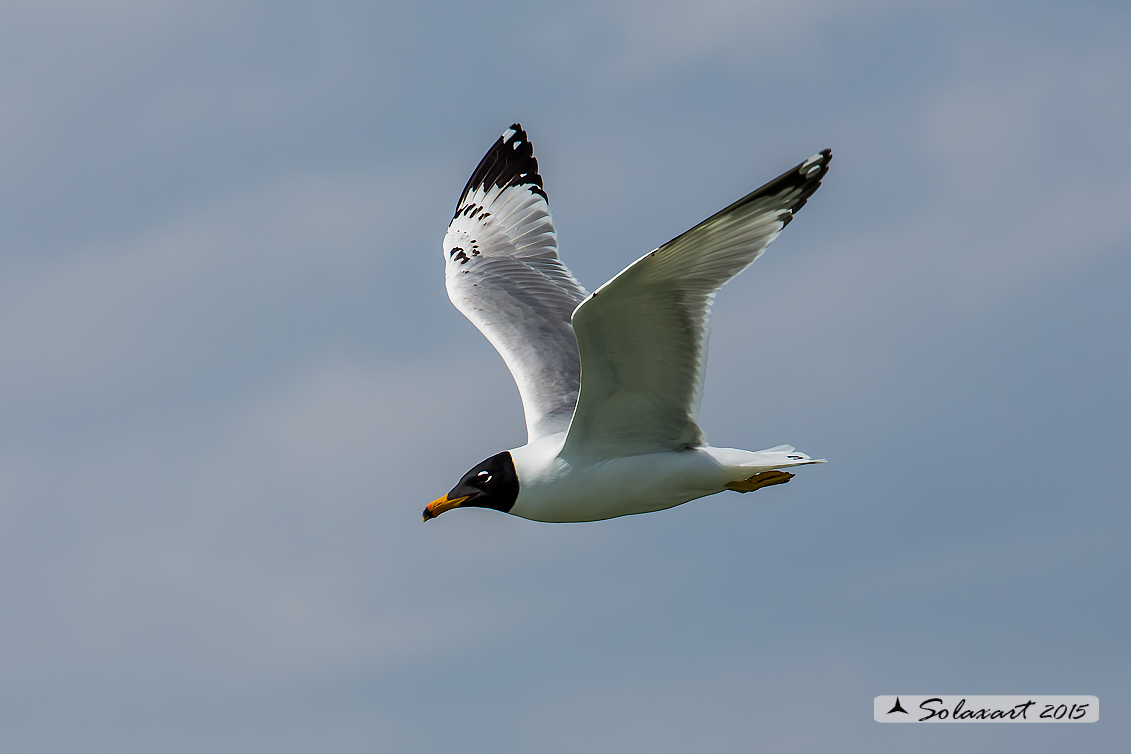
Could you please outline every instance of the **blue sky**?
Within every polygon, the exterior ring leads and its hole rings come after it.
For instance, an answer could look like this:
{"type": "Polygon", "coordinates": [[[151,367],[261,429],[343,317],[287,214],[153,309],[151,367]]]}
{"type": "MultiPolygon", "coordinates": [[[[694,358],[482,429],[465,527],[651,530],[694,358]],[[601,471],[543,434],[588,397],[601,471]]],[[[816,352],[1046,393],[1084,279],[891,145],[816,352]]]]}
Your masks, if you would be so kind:
{"type": "Polygon", "coordinates": [[[0,430],[0,750],[27,752],[684,752],[688,751],[1003,752],[1118,751],[1131,732],[1126,472],[1131,442],[1131,295],[1130,11],[1124,3],[842,2],[358,3],[170,2],[14,2],[0,10],[0,430]],[[791,484],[746,496],[726,493],[664,512],[588,525],[544,525],[470,509],[422,525],[419,511],[480,459],[525,440],[518,393],[497,354],[445,299],[440,242],[463,183],[487,147],[514,120],[526,126],[539,158],[565,261],[588,287],[823,147],[835,153],[826,183],[762,259],[718,296],[702,423],[713,444],[756,449],[787,442],[831,463],[803,470],[791,484]],[[881,726],[870,719],[873,696],[894,693],[1099,695],[1102,720],[1090,726],[881,726]]]}

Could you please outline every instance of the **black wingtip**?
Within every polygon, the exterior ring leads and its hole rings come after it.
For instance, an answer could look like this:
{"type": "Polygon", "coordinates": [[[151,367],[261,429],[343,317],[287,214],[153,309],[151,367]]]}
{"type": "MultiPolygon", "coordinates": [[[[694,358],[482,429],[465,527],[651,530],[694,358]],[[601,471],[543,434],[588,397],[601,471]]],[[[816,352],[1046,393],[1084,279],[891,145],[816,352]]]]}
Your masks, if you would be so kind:
{"type": "Polygon", "coordinates": [[[502,188],[513,186],[527,186],[529,190],[547,199],[532,146],[520,124],[514,122],[500,137],[482,159],[467,183],[457,204],[457,216],[468,194],[482,187],[495,186],[502,188]]]}
{"type": "Polygon", "coordinates": [[[746,205],[768,196],[774,196],[788,192],[792,194],[788,202],[773,209],[779,213],[783,227],[791,221],[793,216],[819,187],[823,178],[827,172],[831,158],[831,149],[824,149],[786,172],[716,213],[695,228],[731,213],[746,205]]]}
{"type": "Polygon", "coordinates": [[[784,218],[784,223],[788,224],[796,212],[804,206],[810,196],[819,188],[822,180],[828,171],[831,160],[831,149],[825,148],[811,157],[754,192],[753,197],[776,193],[786,189],[796,187],[801,189],[799,196],[788,208],[791,212],[784,218]]]}

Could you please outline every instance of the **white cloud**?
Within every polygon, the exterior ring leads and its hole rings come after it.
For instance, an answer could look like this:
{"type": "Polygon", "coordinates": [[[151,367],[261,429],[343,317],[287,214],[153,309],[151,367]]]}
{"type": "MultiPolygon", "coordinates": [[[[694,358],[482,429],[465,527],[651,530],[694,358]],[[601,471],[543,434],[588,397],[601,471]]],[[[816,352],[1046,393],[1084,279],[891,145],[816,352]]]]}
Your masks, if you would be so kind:
{"type": "MultiPolygon", "coordinates": [[[[1001,296],[1131,241],[1131,216],[1125,210],[1131,203],[1131,154],[1109,120],[1118,112],[1131,119],[1131,92],[1119,82],[1128,57],[1103,46],[1071,55],[1059,49],[1036,61],[1022,54],[1019,44],[994,40],[995,55],[1007,58],[990,77],[969,62],[963,67],[972,69],[934,95],[924,114],[925,148],[939,166],[943,193],[917,232],[925,249],[937,260],[935,273],[956,303],[967,302],[982,306],[1001,296]]],[[[965,52],[976,60],[990,53],[977,48],[965,52]]]]}
{"type": "Polygon", "coordinates": [[[385,253],[400,252],[381,244],[389,218],[397,215],[418,187],[412,177],[384,176],[379,181],[363,176],[332,175],[288,178],[126,239],[106,240],[58,259],[55,254],[28,268],[11,272],[0,284],[0,350],[8,356],[0,365],[6,395],[36,402],[65,400],[74,395],[90,396],[113,387],[132,387],[169,371],[212,356],[207,337],[201,339],[201,329],[212,327],[215,339],[239,338],[250,322],[261,321],[311,275],[345,275],[352,268],[385,253]],[[224,316],[230,319],[228,327],[215,328],[224,316]]]}
{"type": "MultiPolygon", "coordinates": [[[[454,622],[465,639],[496,631],[504,617],[491,610],[491,602],[464,599],[447,584],[453,559],[473,573],[530,548],[520,537],[500,543],[497,525],[486,536],[498,549],[468,545],[455,530],[420,523],[427,490],[438,496],[458,475],[447,457],[460,442],[500,441],[492,407],[508,398],[506,384],[480,390],[481,401],[468,402],[452,392],[452,373],[440,367],[389,368],[327,363],[292,378],[236,407],[209,407],[209,416],[179,423],[160,439],[147,430],[56,458],[49,466],[23,466],[18,455],[5,456],[2,491],[9,520],[29,515],[45,504],[61,525],[46,538],[62,549],[36,573],[34,590],[12,589],[20,573],[8,571],[9,627],[28,636],[0,657],[10,678],[41,678],[49,686],[65,670],[73,678],[95,677],[116,666],[115,684],[132,689],[160,683],[156,675],[173,674],[194,689],[219,682],[227,688],[396,661],[443,645],[454,622]],[[31,616],[48,627],[32,636],[22,616],[31,616]],[[423,585],[439,599],[420,601],[418,591],[423,585]],[[431,456],[445,461],[422,467],[419,460],[431,456]],[[136,656],[151,657],[148,665],[130,662],[136,656]]],[[[32,557],[23,544],[11,540],[5,555],[17,563],[32,557]]],[[[472,365],[462,366],[460,379],[483,381],[472,365]]]]}
{"type": "MultiPolygon", "coordinates": [[[[187,187],[157,215],[115,219],[77,245],[26,225],[27,249],[0,264],[0,397],[6,431],[0,449],[0,589],[4,597],[3,687],[16,705],[0,742],[48,740],[40,747],[87,752],[95,729],[112,750],[152,751],[175,739],[186,750],[309,750],[321,734],[424,751],[524,748],[557,735],[560,749],[792,743],[827,750],[827,730],[796,737],[792,701],[848,710],[881,677],[999,680],[1025,669],[1040,685],[1078,677],[1111,689],[1126,672],[1104,655],[1119,643],[1113,629],[1058,665],[963,656],[994,636],[968,626],[1003,614],[953,598],[993,573],[1015,581],[1027,561],[1068,582],[1103,564],[1124,565],[1117,541],[1118,471],[1102,451],[1054,484],[1025,475],[1033,460],[970,472],[1040,497],[1071,490],[1072,528],[1034,515],[1029,500],[994,499],[999,530],[968,538],[937,527],[939,510],[962,509],[977,526],[979,506],[939,484],[939,468],[913,451],[938,446],[1002,404],[1024,427],[991,427],[996,449],[1041,448],[1109,426],[1126,401],[1082,370],[1117,372],[1121,356],[1055,353],[1054,379],[1000,359],[993,384],[948,384],[991,348],[996,313],[1010,319],[1017,357],[1047,364],[1037,328],[1019,311],[1067,270],[1119,250],[1128,237],[1126,52],[1068,36],[1046,13],[986,5],[968,19],[930,5],[944,24],[905,23],[895,2],[828,2],[593,5],[494,17],[487,9],[447,8],[451,28],[432,22],[436,9],[381,8],[384,33],[398,38],[398,96],[382,99],[384,69],[335,65],[311,72],[308,45],[331,44],[317,25],[344,18],[358,39],[376,31],[343,6],[292,15],[293,29],[261,24],[255,10],[116,4],[105,16],[69,5],[13,5],[1,13],[62,14],[54,37],[2,24],[1,158],[98,182],[98,171],[57,156],[87,153],[91,130],[83,108],[99,101],[113,124],[140,114],[163,150],[205,121],[217,142],[280,117],[309,118],[309,142],[264,156],[279,163],[187,187]],[[692,214],[715,209],[717,165],[743,176],[755,153],[768,164],[818,131],[838,155],[826,186],[758,265],[720,296],[705,424],[711,439],[790,441],[834,461],[764,499],[715,498],[656,516],[551,528],[476,510],[422,525],[418,511],[478,459],[523,440],[518,396],[497,355],[443,300],[437,242],[466,169],[433,165],[477,158],[414,131],[463,133],[535,111],[557,143],[536,139],[555,201],[572,191],[583,213],[561,213],[566,261],[613,273],[692,214]],[[326,88],[374,101],[372,123],[402,130],[346,170],[371,121],[303,99],[326,88]],[[893,657],[888,615],[907,608],[901,627],[936,619],[937,637],[963,632],[964,642],[893,657]],[[887,554],[954,582],[935,613],[909,579],[876,587],[887,554]],[[784,87],[771,104],[727,99],[730,67],[784,87]],[[215,31],[228,49],[211,70],[196,69],[198,41],[215,31]],[[1016,378],[1032,384],[1033,404],[992,393],[1016,378]],[[1035,418],[1029,410],[1069,392],[1072,400],[1035,418]],[[487,33],[470,41],[461,20],[473,15],[487,33]],[[697,142],[704,122],[720,123],[714,143],[697,142]],[[432,703],[459,698],[436,727],[432,703]],[[344,327],[373,332],[325,344],[344,327]],[[74,741],[51,738],[65,716],[74,741]],[[239,59],[246,34],[264,43],[239,59]],[[52,60],[73,37],[76,57],[52,60]],[[893,453],[915,463],[887,469],[893,453]]],[[[1016,597],[1034,647],[1067,627],[1040,617],[1068,613],[1085,625],[1118,625],[1125,612],[1075,591],[1032,588],[1016,597]]],[[[132,187],[162,193],[145,152],[116,167],[132,187]]],[[[862,727],[857,750],[875,749],[868,717],[840,716],[862,727]]],[[[1117,335],[1119,322],[1103,321],[1093,340],[1117,335]]],[[[48,218],[53,195],[27,203],[48,218]]],[[[9,171],[10,195],[27,196],[9,171]]]]}
{"type": "MultiPolygon", "coordinates": [[[[556,31],[549,44],[555,55],[577,64],[594,66],[602,83],[629,87],[643,78],[661,76],[704,61],[746,69],[752,61],[761,61],[763,65],[749,72],[750,78],[775,77],[783,87],[793,84],[798,73],[813,68],[816,60],[826,63],[831,37],[847,27],[864,33],[873,25],[868,22],[909,8],[899,0],[797,0],[708,0],[704,2],[627,0],[618,3],[574,4],[558,12],[547,25],[556,31]],[[764,65],[771,58],[775,64],[770,68],[764,65]]],[[[939,5],[952,12],[955,4],[915,4],[916,12],[939,5]]]]}
{"type": "Polygon", "coordinates": [[[141,69],[170,42],[196,26],[214,10],[214,3],[160,2],[123,2],[91,3],[57,0],[50,2],[6,2],[0,12],[0,152],[0,164],[6,179],[48,156],[44,151],[53,138],[77,125],[76,120],[87,121],[105,115],[100,108],[108,90],[141,69]]]}

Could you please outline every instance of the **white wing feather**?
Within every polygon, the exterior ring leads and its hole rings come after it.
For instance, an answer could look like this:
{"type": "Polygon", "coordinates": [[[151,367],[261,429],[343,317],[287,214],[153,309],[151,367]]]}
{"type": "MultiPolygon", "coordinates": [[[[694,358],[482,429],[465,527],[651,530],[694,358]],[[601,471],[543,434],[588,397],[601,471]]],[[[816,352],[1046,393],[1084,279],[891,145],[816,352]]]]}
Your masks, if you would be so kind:
{"type": "Polygon", "coordinates": [[[696,421],[703,390],[711,304],[720,287],[759,257],[819,185],[832,154],[825,150],[632,264],[581,304],[571,318],[580,348],[582,371],[580,394],[562,455],[610,458],[668,451],[704,445],[706,440],[696,421]]]}
{"type": "Polygon", "coordinates": [[[503,357],[520,391],[526,419],[529,441],[567,429],[577,400],[580,381],[580,360],[570,316],[587,293],[558,258],[556,236],[533,151],[524,131],[516,123],[504,133],[482,160],[464,190],[444,241],[447,292],[451,301],[483,333],[503,357]]]}

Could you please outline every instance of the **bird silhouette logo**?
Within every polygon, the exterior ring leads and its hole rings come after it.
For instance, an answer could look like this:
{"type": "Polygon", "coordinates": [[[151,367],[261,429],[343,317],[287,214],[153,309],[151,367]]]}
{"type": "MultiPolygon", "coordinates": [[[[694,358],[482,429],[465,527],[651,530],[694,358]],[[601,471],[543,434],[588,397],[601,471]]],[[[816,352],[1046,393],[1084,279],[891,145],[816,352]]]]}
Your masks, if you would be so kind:
{"type": "Polygon", "coordinates": [[[909,714],[901,705],[899,697],[897,696],[895,703],[891,710],[889,710],[887,714],[891,714],[897,712],[905,714],[909,714]]]}

